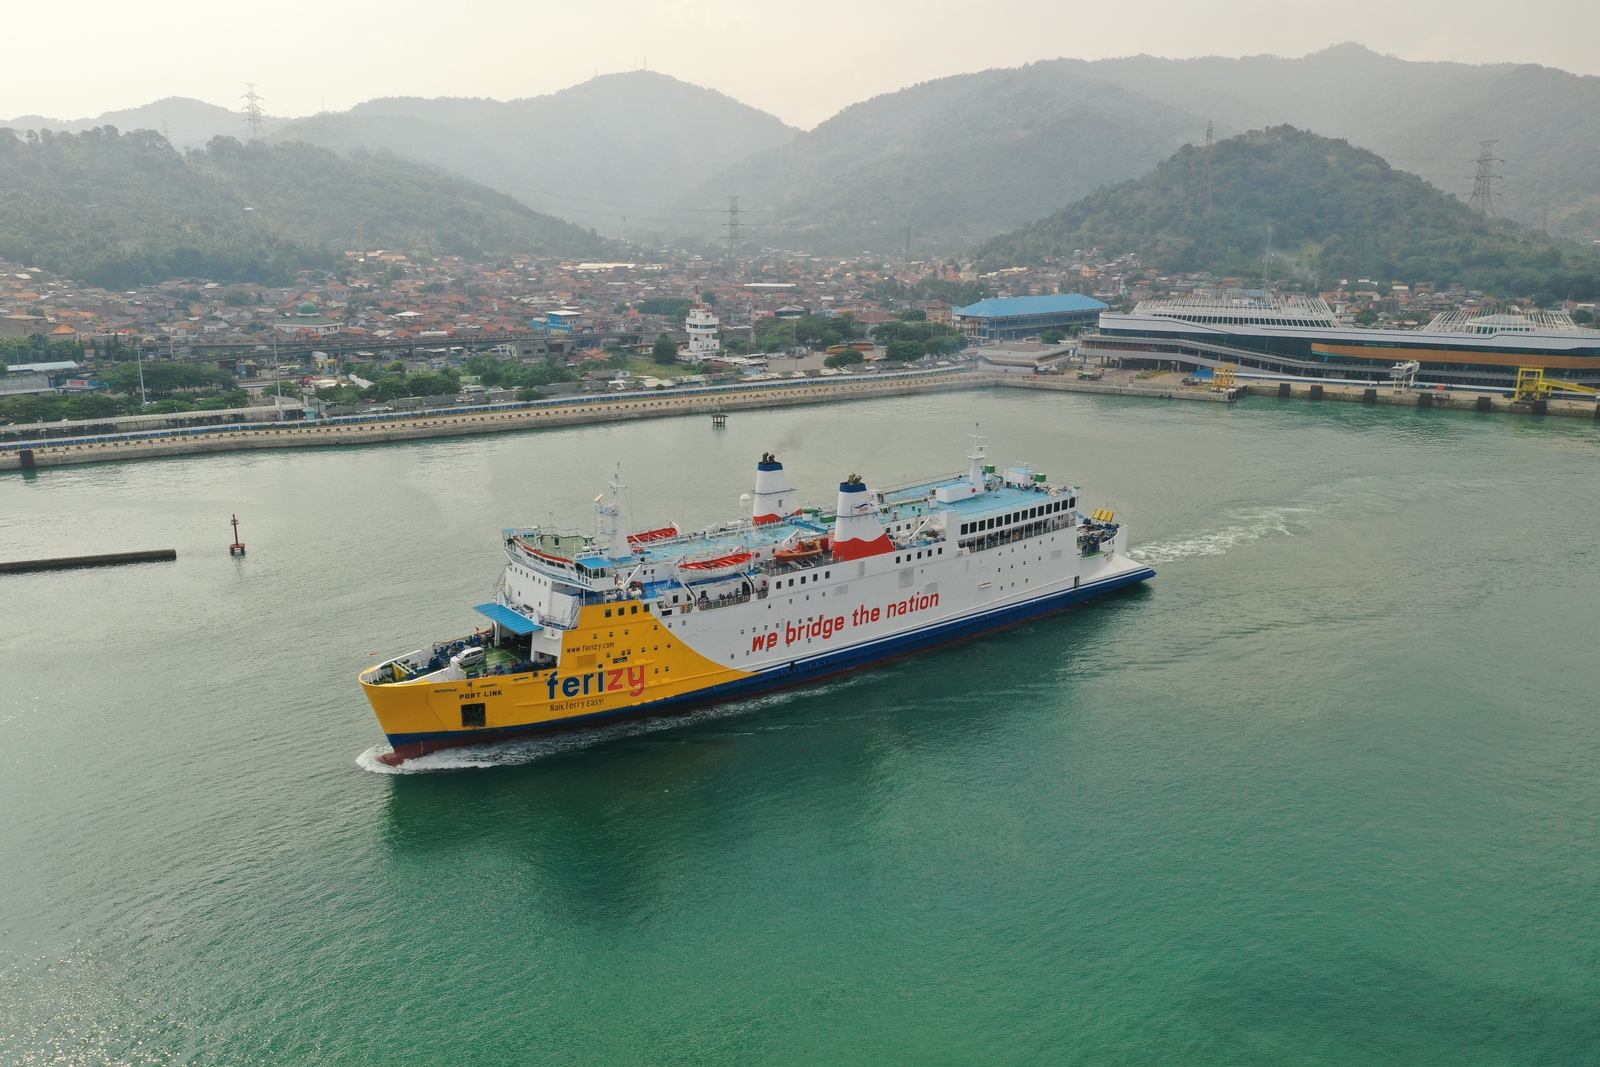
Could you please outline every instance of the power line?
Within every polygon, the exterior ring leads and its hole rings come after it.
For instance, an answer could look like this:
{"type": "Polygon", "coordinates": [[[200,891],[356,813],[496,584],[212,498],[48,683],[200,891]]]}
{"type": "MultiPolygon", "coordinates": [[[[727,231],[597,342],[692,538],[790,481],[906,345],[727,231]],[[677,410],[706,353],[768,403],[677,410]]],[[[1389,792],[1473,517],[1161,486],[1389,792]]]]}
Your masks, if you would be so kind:
{"type": "Polygon", "coordinates": [[[730,194],[729,199],[727,230],[727,251],[737,264],[743,250],[743,245],[740,227],[738,196],[730,194]]]}
{"type": "Polygon", "coordinates": [[[246,122],[250,128],[250,138],[253,142],[259,138],[264,119],[264,115],[261,103],[263,99],[256,91],[257,83],[247,83],[247,93],[241,98],[246,102],[243,110],[246,122]]]}
{"type": "Polygon", "coordinates": [[[1493,182],[1500,178],[1493,171],[1494,164],[1506,162],[1494,156],[1493,151],[1497,141],[1493,140],[1480,141],[1480,154],[1477,161],[1474,189],[1468,204],[1487,217],[1495,217],[1494,200],[1501,195],[1493,190],[1493,182]]]}

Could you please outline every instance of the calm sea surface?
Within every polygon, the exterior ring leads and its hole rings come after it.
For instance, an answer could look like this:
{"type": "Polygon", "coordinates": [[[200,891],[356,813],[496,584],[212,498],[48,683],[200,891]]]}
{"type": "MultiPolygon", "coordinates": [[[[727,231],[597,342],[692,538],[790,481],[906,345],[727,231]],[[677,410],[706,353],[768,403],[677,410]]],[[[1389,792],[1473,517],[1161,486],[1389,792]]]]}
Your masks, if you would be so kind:
{"type": "Polygon", "coordinates": [[[700,417],[392,447],[193,458],[0,476],[0,559],[175,546],[176,564],[0,578],[0,1064],[302,1064],[1600,1064],[1600,425],[1254,398],[1237,407],[991,391],[743,414],[718,434],[700,417]],[[820,686],[661,723],[428,758],[404,775],[371,769],[379,732],[354,679],[374,658],[468,629],[499,568],[501,527],[585,516],[619,460],[640,521],[700,524],[733,516],[762,450],[777,450],[804,496],[823,504],[852,470],[879,484],[958,469],[975,420],[1001,463],[1025,459],[1117,513],[1160,576],[1139,591],[820,686]],[[249,558],[228,557],[230,513],[239,513],[249,558]]]}

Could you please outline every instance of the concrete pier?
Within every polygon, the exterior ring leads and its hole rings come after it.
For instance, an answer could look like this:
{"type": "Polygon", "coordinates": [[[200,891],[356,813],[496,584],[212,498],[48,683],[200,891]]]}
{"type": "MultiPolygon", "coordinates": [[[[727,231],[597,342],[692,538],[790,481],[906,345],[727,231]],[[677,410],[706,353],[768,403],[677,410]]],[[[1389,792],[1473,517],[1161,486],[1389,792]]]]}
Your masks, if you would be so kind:
{"type": "Polygon", "coordinates": [[[1594,401],[1562,398],[1545,401],[1513,401],[1504,394],[1455,389],[1373,387],[1370,383],[1327,381],[1315,384],[1296,382],[1250,383],[1244,387],[1253,396],[1323,400],[1354,403],[1501,413],[1516,413],[1600,419],[1600,408],[1594,401]]]}

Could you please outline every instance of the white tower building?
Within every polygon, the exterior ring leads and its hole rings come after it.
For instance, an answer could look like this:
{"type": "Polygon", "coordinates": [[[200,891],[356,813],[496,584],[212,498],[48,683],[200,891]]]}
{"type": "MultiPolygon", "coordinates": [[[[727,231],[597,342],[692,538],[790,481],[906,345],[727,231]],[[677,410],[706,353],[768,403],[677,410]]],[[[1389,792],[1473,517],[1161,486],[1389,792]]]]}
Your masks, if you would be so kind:
{"type": "Polygon", "coordinates": [[[685,324],[689,337],[686,355],[688,360],[693,363],[700,363],[715,356],[720,347],[716,335],[720,322],[709,306],[697,302],[688,313],[685,324]]]}

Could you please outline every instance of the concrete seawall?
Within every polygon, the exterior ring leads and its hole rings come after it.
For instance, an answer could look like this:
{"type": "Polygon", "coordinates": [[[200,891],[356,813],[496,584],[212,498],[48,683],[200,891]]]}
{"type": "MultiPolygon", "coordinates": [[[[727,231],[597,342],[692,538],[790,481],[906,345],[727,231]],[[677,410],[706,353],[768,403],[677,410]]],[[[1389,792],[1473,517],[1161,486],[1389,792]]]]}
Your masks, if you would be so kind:
{"type": "Polygon", "coordinates": [[[30,466],[38,468],[233,451],[374,444],[690,414],[701,414],[984,387],[996,384],[994,375],[958,372],[918,378],[795,381],[708,395],[677,396],[642,393],[620,394],[573,404],[494,412],[460,413],[445,412],[373,423],[266,424],[169,438],[117,440],[54,445],[46,441],[27,446],[28,458],[19,449],[0,452],[0,472],[30,466]]]}

